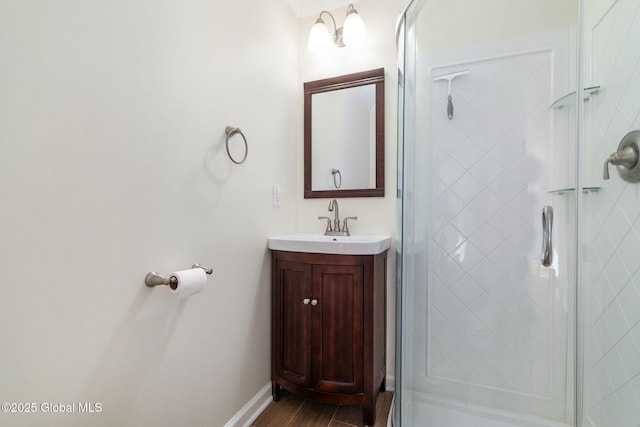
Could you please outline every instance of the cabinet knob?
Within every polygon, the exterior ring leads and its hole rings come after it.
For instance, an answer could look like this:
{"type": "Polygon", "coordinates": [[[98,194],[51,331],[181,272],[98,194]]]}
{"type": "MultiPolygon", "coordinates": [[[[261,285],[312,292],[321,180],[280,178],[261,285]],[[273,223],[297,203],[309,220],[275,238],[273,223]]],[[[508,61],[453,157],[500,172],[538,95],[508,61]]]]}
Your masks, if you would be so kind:
{"type": "Polygon", "coordinates": [[[310,299],[309,298],[305,298],[304,300],[303,298],[303,303],[304,305],[308,305],[310,303],[310,299]]]}
{"type": "Polygon", "coordinates": [[[311,304],[312,306],[316,306],[318,304],[318,300],[317,299],[313,299],[312,301],[311,299],[311,304]]]}

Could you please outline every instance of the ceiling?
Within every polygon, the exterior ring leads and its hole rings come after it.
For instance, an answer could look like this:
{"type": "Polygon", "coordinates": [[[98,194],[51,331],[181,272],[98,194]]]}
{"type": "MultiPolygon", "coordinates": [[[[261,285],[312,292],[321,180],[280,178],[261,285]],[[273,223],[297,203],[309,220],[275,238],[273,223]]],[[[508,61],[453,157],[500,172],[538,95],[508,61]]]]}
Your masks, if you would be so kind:
{"type": "Polygon", "coordinates": [[[350,3],[356,4],[359,0],[287,0],[287,1],[298,17],[304,17],[318,14],[324,10],[331,10],[344,7],[346,8],[350,3]]]}

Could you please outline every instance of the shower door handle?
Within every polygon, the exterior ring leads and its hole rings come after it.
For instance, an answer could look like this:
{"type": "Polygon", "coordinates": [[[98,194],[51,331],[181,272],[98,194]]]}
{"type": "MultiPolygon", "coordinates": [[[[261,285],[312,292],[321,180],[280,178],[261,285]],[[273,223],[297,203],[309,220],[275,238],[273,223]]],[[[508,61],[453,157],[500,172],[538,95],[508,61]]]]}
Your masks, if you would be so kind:
{"type": "Polygon", "coordinates": [[[553,208],[550,206],[545,206],[542,211],[542,222],[543,234],[541,256],[541,262],[543,266],[547,267],[551,265],[553,257],[552,232],[553,226],[553,208]]]}

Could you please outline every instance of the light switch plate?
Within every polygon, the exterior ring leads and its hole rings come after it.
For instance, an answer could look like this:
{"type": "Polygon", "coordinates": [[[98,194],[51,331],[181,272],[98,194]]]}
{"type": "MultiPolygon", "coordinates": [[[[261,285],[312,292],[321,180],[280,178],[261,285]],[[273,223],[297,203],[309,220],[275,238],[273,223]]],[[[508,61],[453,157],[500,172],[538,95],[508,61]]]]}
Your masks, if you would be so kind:
{"type": "Polygon", "coordinates": [[[279,184],[273,184],[272,187],[272,197],[273,207],[280,207],[280,200],[281,188],[279,184]]]}

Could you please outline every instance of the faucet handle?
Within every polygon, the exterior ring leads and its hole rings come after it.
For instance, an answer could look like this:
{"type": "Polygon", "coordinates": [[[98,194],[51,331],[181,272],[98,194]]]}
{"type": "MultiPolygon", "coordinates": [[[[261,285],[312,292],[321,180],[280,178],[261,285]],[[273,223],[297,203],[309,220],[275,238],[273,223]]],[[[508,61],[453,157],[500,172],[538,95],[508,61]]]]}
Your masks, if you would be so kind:
{"type": "Polygon", "coordinates": [[[318,216],[318,219],[323,219],[327,220],[327,224],[326,228],[325,233],[332,231],[333,231],[331,225],[331,220],[329,217],[323,216],[318,216]]]}
{"type": "Polygon", "coordinates": [[[609,179],[609,164],[620,165],[628,169],[632,169],[638,162],[638,152],[631,146],[627,146],[612,154],[606,160],[604,165],[603,178],[605,180],[609,179]]]}
{"type": "Polygon", "coordinates": [[[611,154],[604,162],[603,175],[603,179],[609,179],[609,165],[616,165],[619,173],[623,181],[630,182],[640,182],[640,130],[634,130],[625,135],[618,146],[617,151],[611,154]]]}
{"type": "Polygon", "coordinates": [[[614,153],[605,160],[604,165],[603,176],[603,180],[608,180],[610,179],[609,168],[609,163],[613,161],[611,160],[614,160],[614,153]]]}
{"type": "Polygon", "coordinates": [[[357,220],[358,218],[354,216],[350,217],[347,217],[344,219],[342,231],[346,233],[346,235],[351,235],[349,234],[348,225],[348,220],[350,219],[357,220]]]}

